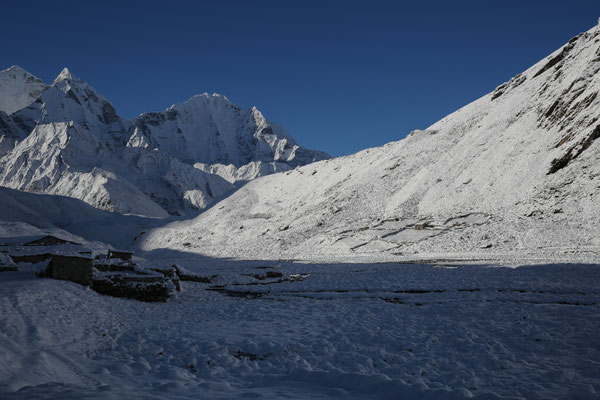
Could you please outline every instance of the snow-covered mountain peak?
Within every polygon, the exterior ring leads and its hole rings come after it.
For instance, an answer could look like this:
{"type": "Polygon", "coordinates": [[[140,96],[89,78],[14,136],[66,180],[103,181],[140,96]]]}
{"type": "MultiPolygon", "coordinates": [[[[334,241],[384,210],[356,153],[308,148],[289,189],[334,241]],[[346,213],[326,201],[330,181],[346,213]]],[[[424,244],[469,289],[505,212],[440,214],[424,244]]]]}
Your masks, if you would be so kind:
{"type": "Polygon", "coordinates": [[[11,114],[33,103],[36,99],[48,86],[41,80],[20,67],[15,65],[0,72],[0,110],[7,114],[11,114]]]}
{"type": "Polygon", "coordinates": [[[65,67],[53,82],[54,85],[65,80],[77,80],[77,78],[73,76],[69,69],[65,67]]]}
{"type": "MultiPolygon", "coordinates": [[[[226,96],[218,93],[213,93],[211,97],[221,99],[229,103],[231,103],[230,99],[226,96]]],[[[204,95],[208,96],[208,93],[205,92],[204,95]]]]}
{"type": "Polygon", "coordinates": [[[257,125],[262,126],[266,124],[266,119],[264,116],[256,106],[253,106],[251,109],[252,116],[253,116],[257,124],[257,125]]]}
{"type": "Polygon", "coordinates": [[[234,188],[230,183],[284,170],[329,157],[324,153],[300,148],[280,125],[269,123],[257,109],[244,110],[233,104],[225,95],[204,93],[172,106],[165,111],[146,113],[130,121],[120,119],[110,101],[85,81],[75,76],[65,67],[50,87],[17,66],[0,72],[0,185],[22,190],[64,195],[78,198],[100,208],[112,211],[160,217],[206,207],[219,196],[234,188]],[[211,164],[224,164],[213,168],[211,164]]]}
{"type": "Polygon", "coordinates": [[[29,74],[28,72],[19,66],[18,65],[14,65],[4,70],[0,71],[0,73],[22,73],[29,74]]]}
{"type": "Polygon", "coordinates": [[[23,110],[21,118],[44,122],[75,121],[81,125],[91,128],[103,129],[103,125],[110,125],[121,120],[113,106],[106,98],[84,80],[74,76],[68,68],[64,68],[55,80],[52,86],[39,95],[40,106],[32,110],[23,110]]]}
{"type": "Polygon", "coordinates": [[[162,150],[191,165],[198,163],[230,165],[240,168],[251,163],[260,161],[267,164],[276,161],[289,164],[292,168],[298,165],[303,165],[313,161],[329,158],[325,153],[301,148],[280,125],[269,122],[255,106],[247,111],[235,105],[225,95],[204,93],[194,96],[185,102],[175,104],[163,112],[144,113],[132,121],[130,146],[150,147],[162,150]]]}
{"type": "Polygon", "coordinates": [[[174,109],[179,107],[182,105],[204,107],[208,105],[217,106],[231,106],[236,107],[230,100],[227,96],[216,93],[210,94],[206,92],[193,96],[187,100],[181,103],[176,103],[172,105],[169,109],[174,109]]]}

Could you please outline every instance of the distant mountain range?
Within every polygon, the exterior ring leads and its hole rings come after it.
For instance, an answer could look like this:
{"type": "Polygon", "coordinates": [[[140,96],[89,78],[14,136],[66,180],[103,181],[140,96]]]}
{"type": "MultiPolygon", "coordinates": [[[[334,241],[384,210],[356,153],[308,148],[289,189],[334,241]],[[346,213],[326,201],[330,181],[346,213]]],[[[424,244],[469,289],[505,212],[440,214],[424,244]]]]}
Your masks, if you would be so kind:
{"type": "Polygon", "coordinates": [[[181,215],[193,210],[205,208],[220,196],[234,189],[236,183],[329,158],[328,154],[300,147],[280,125],[267,121],[258,109],[243,110],[229,101],[225,96],[202,94],[160,112],[145,113],[132,120],[122,119],[109,101],[83,80],[74,77],[66,67],[50,86],[17,66],[0,72],[0,186],[36,193],[62,195],[79,199],[97,208],[120,213],[164,218],[171,213],[181,215]]]}

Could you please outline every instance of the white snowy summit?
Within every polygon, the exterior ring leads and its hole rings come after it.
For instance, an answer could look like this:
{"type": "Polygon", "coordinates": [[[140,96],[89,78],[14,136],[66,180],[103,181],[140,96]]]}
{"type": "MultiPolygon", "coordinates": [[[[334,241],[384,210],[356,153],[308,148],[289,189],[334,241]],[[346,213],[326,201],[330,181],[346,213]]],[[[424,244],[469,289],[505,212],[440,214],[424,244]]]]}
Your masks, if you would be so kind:
{"type": "Polygon", "coordinates": [[[518,252],[524,257],[593,253],[600,245],[600,140],[600,73],[600,31],[595,28],[574,38],[554,53],[484,96],[424,130],[414,131],[403,140],[345,157],[320,162],[291,171],[254,180],[223,201],[194,220],[175,223],[150,233],[143,247],[147,249],[166,247],[180,249],[183,243],[192,243],[185,250],[224,256],[235,254],[256,257],[320,257],[324,255],[385,257],[401,256],[416,257],[421,254],[482,254],[489,256],[518,252]]]}
{"type": "Polygon", "coordinates": [[[231,103],[227,97],[217,94],[204,94],[193,97],[184,103],[176,104],[163,112],[143,114],[135,119],[130,127],[131,136],[127,146],[136,147],[149,147],[158,148],[188,163],[219,164],[232,165],[238,168],[253,162],[269,163],[274,162],[283,163],[293,167],[328,158],[327,154],[302,148],[296,144],[287,131],[279,125],[268,122],[256,107],[249,110],[244,110],[231,103]]]}
{"type": "Polygon", "coordinates": [[[54,81],[53,84],[55,85],[58,83],[68,79],[69,80],[73,80],[74,78],[71,73],[69,69],[66,66],[57,77],[54,81]]]}
{"type": "Polygon", "coordinates": [[[234,188],[233,183],[328,158],[328,154],[300,148],[283,128],[267,121],[257,109],[243,110],[233,104],[224,96],[207,94],[196,96],[184,103],[177,104],[162,112],[143,114],[130,121],[122,119],[108,100],[83,80],[76,77],[65,67],[50,86],[16,66],[0,72],[0,185],[25,191],[74,197],[102,209],[120,213],[159,217],[205,208],[221,195],[234,188]]]}
{"type": "Polygon", "coordinates": [[[17,66],[13,66],[0,72],[0,112],[10,114],[31,104],[38,98],[42,91],[46,90],[49,87],[44,82],[17,66]]]}

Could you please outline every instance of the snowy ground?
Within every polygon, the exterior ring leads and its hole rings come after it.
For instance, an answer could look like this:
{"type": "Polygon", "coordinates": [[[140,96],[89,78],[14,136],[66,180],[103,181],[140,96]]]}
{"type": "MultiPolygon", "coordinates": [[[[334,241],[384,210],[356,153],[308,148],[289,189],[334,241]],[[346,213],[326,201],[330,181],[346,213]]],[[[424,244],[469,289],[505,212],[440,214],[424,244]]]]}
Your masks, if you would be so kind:
{"type": "Polygon", "coordinates": [[[538,265],[515,268],[481,265],[433,265],[382,263],[322,264],[267,261],[218,260],[184,253],[160,251],[149,255],[211,278],[213,283],[183,282],[183,291],[166,304],[152,304],[103,296],[73,283],[36,278],[23,272],[0,273],[0,397],[5,399],[68,398],[353,398],[441,398],[454,399],[471,398],[599,398],[600,383],[600,265],[570,264],[538,265]]]}

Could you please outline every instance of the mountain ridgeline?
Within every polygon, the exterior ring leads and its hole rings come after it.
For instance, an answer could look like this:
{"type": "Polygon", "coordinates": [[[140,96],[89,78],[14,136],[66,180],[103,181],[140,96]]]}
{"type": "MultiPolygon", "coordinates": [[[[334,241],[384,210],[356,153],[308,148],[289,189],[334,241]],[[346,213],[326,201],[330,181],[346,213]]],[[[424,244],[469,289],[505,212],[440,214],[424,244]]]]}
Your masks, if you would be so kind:
{"type": "Polygon", "coordinates": [[[15,66],[0,72],[0,185],[29,192],[60,195],[77,198],[95,207],[113,212],[163,218],[170,214],[182,214],[207,207],[220,196],[234,189],[235,183],[275,172],[284,171],[329,157],[326,153],[301,148],[280,125],[267,121],[257,108],[244,110],[231,103],[225,96],[202,94],[160,112],[145,113],[131,120],[121,118],[111,103],[86,82],[73,76],[66,67],[50,86],[19,67],[15,66]]]}
{"type": "Polygon", "coordinates": [[[322,161],[280,174],[265,177],[251,182],[213,208],[190,221],[177,222],[148,233],[142,247],[149,250],[164,247],[192,251],[221,256],[238,254],[247,257],[321,257],[325,255],[416,258],[421,254],[479,254],[478,258],[518,252],[521,258],[548,259],[596,254],[600,246],[600,139],[600,27],[596,27],[572,39],[560,49],[481,98],[442,119],[427,129],[415,131],[402,140],[345,157],[322,161]]]}

